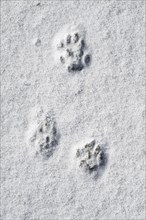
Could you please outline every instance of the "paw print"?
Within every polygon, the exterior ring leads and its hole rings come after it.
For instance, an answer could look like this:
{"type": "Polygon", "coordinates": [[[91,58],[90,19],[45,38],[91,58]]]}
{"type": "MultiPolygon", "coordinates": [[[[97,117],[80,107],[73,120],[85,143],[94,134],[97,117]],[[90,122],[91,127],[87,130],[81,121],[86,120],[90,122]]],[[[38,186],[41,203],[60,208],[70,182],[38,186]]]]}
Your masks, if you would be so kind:
{"type": "Polygon", "coordinates": [[[68,72],[72,72],[81,71],[81,70],[89,65],[91,61],[91,55],[88,53],[87,48],[85,41],[85,34],[77,27],[73,27],[75,28],[66,28],[66,29],[60,36],[59,33],[56,41],[54,45],[56,53],[56,57],[58,57],[59,62],[65,66],[68,71],[68,72]]]}
{"type": "Polygon", "coordinates": [[[39,148],[38,152],[36,153],[41,153],[45,158],[49,158],[53,153],[54,152],[56,147],[58,144],[58,136],[57,132],[56,125],[55,121],[51,118],[50,117],[46,117],[40,124],[38,127],[38,130],[36,135],[36,140],[35,144],[39,145],[36,147],[39,148]]]}
{"type": "Polygon", "coordinates": [[[31,121],[32,125],[34,122],[34,126],[33,133],[32,131],[29,140],[29,142],[32,148],[34,148],[35,152],[35,155],[41,155],[46,159],[53,155],[54,152],[58,144],[59,140],[59,134],[57,128],[56,121],[51,116],[47,114],[46,115],[42,114],[44,115],[37,115],[33,121],[31,121]]]}
{"type": "Polygon", "coordinates": [[[83,145],[80,145],[76,151],[76,158],[78,162],[78,166],[84,170],[87,171],[91,172],[99,169],[104,163],[106,157],[104,151],[100,145],[95,143],[97,142],[94,139],[89,142],[83,145]]]}

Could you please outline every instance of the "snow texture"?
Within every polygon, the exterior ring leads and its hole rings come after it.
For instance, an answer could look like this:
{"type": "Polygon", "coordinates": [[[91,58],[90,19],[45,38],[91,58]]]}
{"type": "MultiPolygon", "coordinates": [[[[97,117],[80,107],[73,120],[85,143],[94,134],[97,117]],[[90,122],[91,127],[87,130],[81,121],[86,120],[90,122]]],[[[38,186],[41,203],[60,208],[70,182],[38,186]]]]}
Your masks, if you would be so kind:
{"type": "Polygon", "coordinates": [[[144,89],[145,71],[145,0],[139,0],[89,0],[30,0],[12,0],[8,1],[2,0],[1,5],[1,146],[1,220],[138,220],[145,220],[145,163],[146,151],[144,146],[145,134],[145,93],[144,89]],[[85,145],[91,143],[95,139],[95,146],[90,150],[93,160],[91,164],[85,154],[86,163],[92,168],[99,168],[91,171],[79,166],[84,156],[76,157],[77,149],[85,149],[85,145]],[[106,165],[101,167],[100,155],[105,148],[106,165]],[[56,49],[56,40],[64,40],[64,48],[56,49]],[[95,148],[99,153],[94,158],[95,148]],[[80,60],[79,56],[81,50],[83,54],[80,60]],[[80,46],[83,39],[85,46],[80,46]],[[41,112],[40,116],[36,115],[41,112]]]}

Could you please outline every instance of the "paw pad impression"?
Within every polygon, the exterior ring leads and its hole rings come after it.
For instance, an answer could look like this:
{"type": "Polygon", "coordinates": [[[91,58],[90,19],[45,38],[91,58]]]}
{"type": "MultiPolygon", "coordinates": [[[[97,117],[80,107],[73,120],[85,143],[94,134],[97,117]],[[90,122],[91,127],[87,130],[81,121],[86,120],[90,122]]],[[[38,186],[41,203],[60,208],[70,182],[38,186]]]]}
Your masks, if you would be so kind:
{"type": "Polygon", "coordinates": [[[90,172],[94,171],[98,171],[99,169],[105,165],[106,160],[106,156],[104,150],[102,146],[96,143],[95,139],[89,139],[91,140],[84,142],[86,143],[81,144],[81,143],[79,144],[76,150],[76,157],[77,163],[79,168],[81,168],[85,171],[89,171],[90,172]]]}
{"type": "Polygon", "coordinates": [[[35,155],[41,155],[45,158],[48,158],[53,155],[54,152],[58,144],[59,138],[56,122],[52,116],[47,113],[46,115],[43,111],[40,111],[31,121],[31,126],[29,130],[29,146],[30,144],[33,149],[32,151],[34,151],[35,155]]]}
{"type": "Polygon", "coordinates": [[[91,61],[91,56],[88,52],[86,43],[85,38],[85,32],[82,27],[79,27],[79,25],[66,25],[63,29],[58,32],[54,38],[53,44],[54,56],[55,60],[65,66],[68,71],[68,72],[72,72],[81,71],[81,70],[89,65],[91,61]]]}

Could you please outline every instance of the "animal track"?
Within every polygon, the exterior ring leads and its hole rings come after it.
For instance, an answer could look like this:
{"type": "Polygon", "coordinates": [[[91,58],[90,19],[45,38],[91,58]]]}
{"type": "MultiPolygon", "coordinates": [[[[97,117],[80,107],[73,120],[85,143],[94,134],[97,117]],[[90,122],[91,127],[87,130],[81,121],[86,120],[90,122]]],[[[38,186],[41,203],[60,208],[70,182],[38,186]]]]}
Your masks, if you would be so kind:
{"type": "Polygon", "coordinates": [[[61,64],[65,65],[66,69],[70,72],[81,71],[84,67],[89,66],[89,65],[91,61],[91,57],[87,50],[87,47],[85,41],[85,34],[81,27],[73,25],[74,26],[71,26],[67,25],[55,36],[53,44],[54,56],[56,60],[57,62],[58,60],[61,64]]]}
{"type": "Polygon", "coordinates": [[[81,168],[85,171],[91,172],[94,171],[98,171],[101,167],[105,165],[107,159],[103,147],[97,144],[96,143],[95,139],[91,139],[93,140],[90,140],[86,143],[82,145],[83,144],[80,144],[76,151],[76,157],[78,165],[81,168]]]}
{"type": "Polygon", "coordinates": [[[31,130],[31,134],[29,138],[29,142],[34,149],[35,149],[35,153],[36,155],[41,154],[44,158],[48,158],[53,155],[59,140],[59,134],[57,130],[57,126],[55,120],[48,114],[45,115],[45,114],[41,112],[41,114],[39,113],[32,122],[33,126],[34,129],[31,130]]]}

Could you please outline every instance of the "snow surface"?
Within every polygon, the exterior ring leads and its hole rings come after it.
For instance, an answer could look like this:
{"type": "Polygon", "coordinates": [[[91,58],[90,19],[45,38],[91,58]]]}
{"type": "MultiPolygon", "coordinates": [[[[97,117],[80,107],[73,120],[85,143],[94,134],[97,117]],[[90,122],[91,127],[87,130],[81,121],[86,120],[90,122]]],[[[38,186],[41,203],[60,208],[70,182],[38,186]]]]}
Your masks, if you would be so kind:
{"type": "Polygon", "coordinates": [[[51,0],[47,1],[41,0],[19,0],[1,0],[1,7],[1,121],[1,220],[8,220],[106,220],[145,220],[145,161],[146,151],[144,147],[144,131],[145,125],[144,120],[145,112],[144,85],[145,63],[145,1],[137,0],[117,1],[111,0],[91,1],[51,0]],[[52,42],[57,33],[66,25],[70,26],[74,22],[83,26],[86,33],[86,41],[92,57],[90,65],[80,71],[70,72],[61,64],[55,64],[53,55],[52,42]],[[30,116],[33,108],[43,108],[45,112],[51,112],[53,118],[55,119],[60,136],[58,144],[52,154],[48,159],[32,156],[33,148],[27,141],[27,135],[30,127],[35,125],[30,116]],[[99,177],[95,178],[91,175],[76,168],[76,160],[73,153],[79,143],[94,137],[100,145],[106,146],[108,153],[108,159],[105,169],[99,177]]]}

